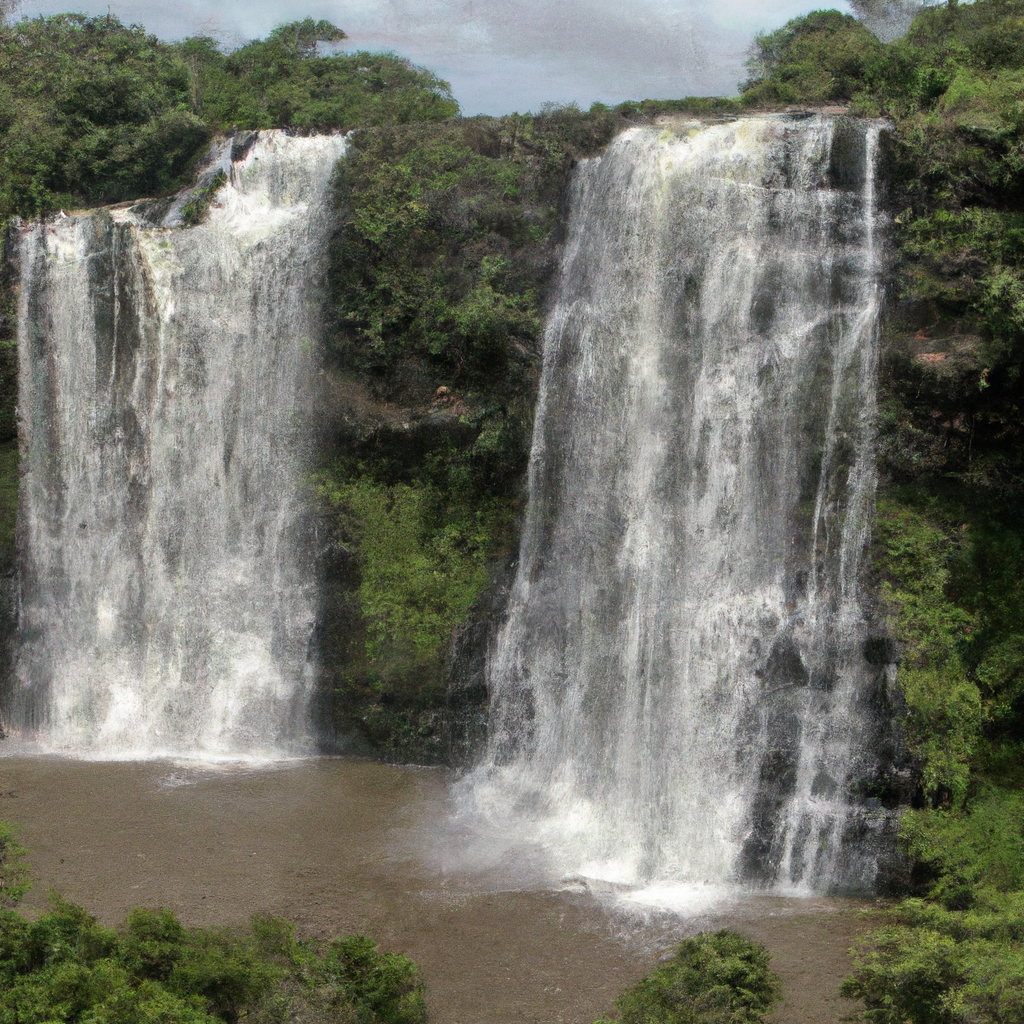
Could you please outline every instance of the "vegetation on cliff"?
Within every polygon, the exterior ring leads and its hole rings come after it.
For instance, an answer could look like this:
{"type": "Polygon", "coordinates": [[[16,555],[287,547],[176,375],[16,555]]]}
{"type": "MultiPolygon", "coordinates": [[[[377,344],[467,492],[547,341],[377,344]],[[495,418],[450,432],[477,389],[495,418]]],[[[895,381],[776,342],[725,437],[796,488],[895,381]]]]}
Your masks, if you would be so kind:
{"type": "Polygon", "coordinates": [[[815,12],[757,40],[743,97],[746,105],[844,103],[853,114],[891,118],[893,150],[887,169],[889,204],[895,211],[898,287],[906,327],[919,336],[906,352],[891,354],[890,389],[900,408],[890,408],[886,455],[903,476],[950,472],[987,486],[1018,479],[1022,469],[1020,399],[1024,349],[1024,228],[1019,199],[1024,186],[1024,9],[1022,0],[978,0],[970,5],[948,4],[921,12],[904,38],[882,45],[857,20],[833,11],[815,12]],[[925,402],[916,400],[922,389],[929,393],[925,402]],[[927,350],[929,360],[915,359],[927,350]]]}
{"type": "Polygon", "coordinates": [[[339,166],[338,194],[343,221],[332,251],[330,349],[338,374],[360,382],[389,417],[356,419],[341,429],[316,480],[340,558],[334,576],[352,581],[334,592],[336,635],[319,647],[330,679],[330,717],[343,738],[355,730],[388,755],[442,760],[448,753],[436,717],[443,700],[452,637],[500,566],[512,560],[539,368],[543,297],[552,271],[560,200],[574,160],[599,147],[627,122],[621,113],[560,108],[543,113],[384,129],[362,129],[353,136],[357,154],[339,166]]]}
{"type": "Polygon", "coordinates": [[[35,216],[51,210],[158,195],[185,184],[191,168],[215,132],[274,127],[324,131],[366,125],[443,120],[458,112],[446,83],[393,55],[360,53],[319,56],[315,41],[343,39],[345,33],[326,22],[303,21],[280,27],[268,36],[225,55],[212,38],[198,37],[178,43],[163,43],[137,25],[123,26],[116,18],[63,14],[0,26],[0,224],[12,215],[35,216]]]}

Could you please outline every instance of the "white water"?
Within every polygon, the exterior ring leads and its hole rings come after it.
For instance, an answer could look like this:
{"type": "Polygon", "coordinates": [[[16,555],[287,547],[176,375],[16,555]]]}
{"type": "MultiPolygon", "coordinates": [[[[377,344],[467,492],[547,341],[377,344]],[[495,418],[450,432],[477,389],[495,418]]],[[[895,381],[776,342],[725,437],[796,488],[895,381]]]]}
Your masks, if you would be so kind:
{"type": "Polygon", "coordinates": [[[329,176],[347,146],[343,136],[296,138],[264,131],[244,154],[225,148],[220,163],[229,176],[203,225],[182,229],[177,202],[155,227],[152,203],[63,217],[23,229],[20,239],[20,408],[24,457],[19,521],[22,591],[14,725],[52,749],[108,757],[263,754],[302,750],[308,746],[305,702],[316,598],[308,520],[302,493],[311,406],[327,242],[332,223],[329,176]]]}
{"type": "Polygon", "coordinates": [[[741,884],[792,892],[870,888],[876,869],[853,790],[871,769],[869,693],[880,672],[862,657],[868,627],[859,585],[875,487],[872,450],[879,299],[874,166],[879,127],[842,119],[759,117],[724,124],[632,129],[575,172],[568,234],[555,303],[549,318],[531,462],[527,517],[509,614],[489,658],[490,735],[486,761],[463,782],[457,797],[464,818],[506,836],[505,857],[540,857],[555,874],[610,883],[653,905],[704,906],[741,884]]]}

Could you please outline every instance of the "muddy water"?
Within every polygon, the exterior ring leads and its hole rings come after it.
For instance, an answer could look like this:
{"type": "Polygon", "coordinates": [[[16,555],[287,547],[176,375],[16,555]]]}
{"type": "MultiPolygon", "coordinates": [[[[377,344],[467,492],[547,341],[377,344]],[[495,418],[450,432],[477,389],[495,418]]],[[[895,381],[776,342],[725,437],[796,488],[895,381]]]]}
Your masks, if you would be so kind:
{"type": "Polygon", "coordinates": [[[838,982],[848,970],[847,947],[867,927],[862,904],[830,900],[747,899],[710,915],[686,919],[617,910],[579,887],[560,890],[543,884],[514,862],[475,868],[457,849],[466,839],[437,825],[446,819],[446,783],[442,772],[344,759],[312,759],[259,767],[216,766],[166,762],[87,762],[41,757],[0,757],[0,817],[20,822],[37,885],[25,904],[30,912],[44,907],[46,889],[55,888],[108,923],[117,923],[134,905],[168,906],[190,925],[243,924],[255,912],[292,918],[304,936],[365,932],[387,947],[407,953],[422,966],[433,1024],[512,1024],[516,1022],[589,1022],[608,1012],[615,994],[648,971],[671,941],[681,934],[728,924],[768,944],[786,990],[786,1000],[775,1019],[781,1024],[832,1024],[854,1008],[837,997],[838,982]]]}

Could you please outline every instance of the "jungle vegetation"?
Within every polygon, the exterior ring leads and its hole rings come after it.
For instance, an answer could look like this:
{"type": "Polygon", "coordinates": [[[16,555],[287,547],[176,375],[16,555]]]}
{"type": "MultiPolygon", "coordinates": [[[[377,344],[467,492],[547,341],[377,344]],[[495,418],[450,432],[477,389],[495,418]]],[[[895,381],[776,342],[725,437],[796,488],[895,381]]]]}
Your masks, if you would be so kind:
{"type": "MultiPolygon", "coordinates": [[[[0,27],[0,220],[169,192],[184,185],[213,135],[235,128],[352,129],[357,154],[339,170],[326,360],[342,382],[364,393],[377,412],[362,422],[338,425],[312,483],[330,539],[320,645],[326,671],[324,709],[338,733],[388,756],[442,761],[448,754],[440,724],[447,672],[463,631],[491,613],[488,599],[513,555],[538,368],[544,298],[554,263],[565,183],[576,159],[599,150],[621,128],[667,110],[724,116],[745,110],[845,106],[853,115],[886,118],[885,173],[894,262],[882,366],[881,489],[875,547],[878,591],[900,652],[909,776],[903,785],[876,794],[888,806],[912,800],[901,826],[911,897],[898,905],[890,926],[862,948],[860,967],[846,986],[878,1024],[1019,1020],[1024,978],[1024,510],[1021,417],[1024,314],[1024,0],[951,1],[921,11],[905,37],[883,44],[855,19],[834,11],[816,11],[756,39],[741,96],[546,109],[532,115],[462,119],[446,84],[393,55],[326,53],[343,32],[307,18],[227,54],[210,38],[168,44],[114,18],[61,15],[0,27]]],[[[13,331],[10,291],[0,288],[0,544],[11,569],[16,491],[13,331]]]]}

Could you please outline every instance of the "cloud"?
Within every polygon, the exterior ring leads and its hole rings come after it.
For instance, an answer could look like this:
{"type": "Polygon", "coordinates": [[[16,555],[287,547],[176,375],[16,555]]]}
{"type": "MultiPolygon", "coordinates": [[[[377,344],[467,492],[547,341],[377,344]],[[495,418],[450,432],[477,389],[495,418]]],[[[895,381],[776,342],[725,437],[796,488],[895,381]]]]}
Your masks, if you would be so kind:
{"type": "MultiPolygon", "coordinates": [[[[231,45],[264,35],[279,23],[305,15],[332,20],[349,34],[351,48],[392,49],[448,79],[466,114],[535,110],[545,101],[590,103],[689,95],[733,94],[743,74],[743,62],[754,31],[774,28],[815,5],[789,0],[721,0],[712,7],[703,0],[637,0],[626,6],[619,0],[377,0],[313,0],[300,6],[281,0],[194,0],[169,4],[155,0],[126,0],[109,4],[121,21],[140,23],[162,38],[173,39],[199,33],[214,34],[231,45]]],[[[23,14],[54,13],[65,8],[67,3],[29,0],[22,6],[23,14]]],[[[107,3],[86,1],[81,8],[96,14],[107,13],[107,3]]]]}

